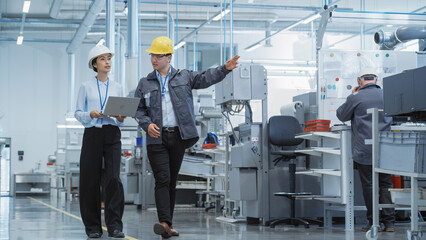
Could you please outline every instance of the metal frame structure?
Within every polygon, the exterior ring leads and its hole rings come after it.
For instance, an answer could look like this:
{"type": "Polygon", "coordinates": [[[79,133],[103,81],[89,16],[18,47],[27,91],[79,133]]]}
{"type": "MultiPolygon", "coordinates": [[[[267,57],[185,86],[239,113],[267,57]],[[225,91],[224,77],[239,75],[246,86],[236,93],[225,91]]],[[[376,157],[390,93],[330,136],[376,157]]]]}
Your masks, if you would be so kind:
{"type": "Polygon", "coordinates": [[[426,174],[417,173],[384,169],[378,167],[379,157],[379,129],[378,125],[379,117],[379,111],[383,111],[376,108],[369,108],[367,113],[372,115],[372,148],[373,152],[372,161],[373,170],[372,179],[372,189],[373,193],[372,197],[373,207],[373,224],[370,230],[366,234],[366,239],[378,239],[378,233],[380,228],[379,217],[379,212],[380,208],[393,207],[398,206],[394,204],[379,204],[379,198],[378,194],[379,190],[379,173],[391,174],[410,177],[411,183],[411,225],[410,230],[407,230],[407,240],[419,240],[422,236],[422,231],[419,231],[418,220],[417,216],[419,210],[418,201],[419,195],[417,190],[418,188],[418,178],[426,178],[426,174]]]}
{"type": "MultiPolygon", "coordinates": [[[[331,175],[340,177],[340,196],[329,196],[325,195],[315,196],[311,196],[307,195],[306,198],[324,201],[324,227],[328,228],[332,228],[332,211],[345,211],[345,231],[354,233],[354,197],[353,162],[351,158],[351,128],[347,126],[342,126],[342,127],[331,129],[339,133],[317,132],[306,133],[296,136],[296,138],[300,138],[317,141],[321,146],[310,149],[302,149],[297,151],[307,154],[317,156],[322,156],[324,158],[327,154],[338,155],[340,156],[340,168],[338,172],[336,169],[314,169],[307,171],[300,171],[296,174],[304,174],[318,176],[331,175]],[[327,139],[338,140],[341,149],[337,149],[327,144],[334,144],[326,140],[327,139]]],[[[323,177],[322,182],[323,187],[322,191],[324,194],[325,180],[323,177]]],[[[337,166],[338,163],[332,163],[337,166]]]]}

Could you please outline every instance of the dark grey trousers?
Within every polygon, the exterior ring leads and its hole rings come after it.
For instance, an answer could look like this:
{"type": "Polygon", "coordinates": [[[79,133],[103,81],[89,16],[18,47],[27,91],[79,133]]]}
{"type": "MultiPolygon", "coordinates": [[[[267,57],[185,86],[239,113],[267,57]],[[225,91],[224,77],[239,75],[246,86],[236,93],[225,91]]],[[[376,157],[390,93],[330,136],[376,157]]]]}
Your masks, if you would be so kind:
{"type": "Polygon", "coordinates": [[[147,146],[147,151],[150,164],[154,174],[155,182],[155,196],[158,218],[160,222],[167,222],[171,227],[172,223],[173,215],[175,205],[176,191],[176,184],[178,175],[182,162],[188,140],[182,140],[180,136],[179,129],[173,132],[163,131],[161,132],[162,144],[152,144],[147,146]]]}
{"type": "MultiPolygon", "coordinates": [[[[354,162],[354,166],[358,169],[363,191],[364,200],[367,208],[367,218],[371,226],[372,224],[372,165],[365,165],[354,162]]],[[[391,175],[379,173],[379,204],[392,204],[390,192],[389,193],[388,189],[393,187],[391,180],[391,175]]],[[[395,221],[395,213],[394,208],[383,208],[380,214],[380,221],[386,226],[393,226],[395,221]]]]}

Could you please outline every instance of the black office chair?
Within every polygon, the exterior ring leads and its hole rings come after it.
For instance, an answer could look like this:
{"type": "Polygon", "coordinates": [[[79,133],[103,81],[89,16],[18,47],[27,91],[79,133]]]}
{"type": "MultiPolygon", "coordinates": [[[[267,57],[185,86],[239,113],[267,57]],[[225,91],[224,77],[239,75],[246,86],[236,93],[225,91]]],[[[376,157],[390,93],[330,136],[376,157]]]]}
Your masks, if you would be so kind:
{"type": "Polygon", "coordinates": [[[271,144],[282,147],[292,147],[292,149],[288,150],[271,151],[271,155],[281,155],[273,161],[275,165],[280,161],[292,161],[289,165],[289,182],[290,192],[282,192],[274,193],[275,196],[283,196],[289,198],[291,202],[291,213],[290,218],[282,218],[269,221],[266,224],[273,228],[277,225],[283,223],[297,226],[302,223],[306,228],[309,228],[310,223],[322,226],[322,222],[314,219],[296,218],[295,213],[295,201],[298,196],[308,195],[312,195],[312,193],[304,192],[296,193],[296,166],[295,161],[298,156],[304,156],[305,154],[295,152],[296,146],[300,144],[304,141],[303,139],[295,138],[295,135],[303,132],[303,130],[296,118],[291,116],[274,116],[269,119],[269,140],[271,144]]]}

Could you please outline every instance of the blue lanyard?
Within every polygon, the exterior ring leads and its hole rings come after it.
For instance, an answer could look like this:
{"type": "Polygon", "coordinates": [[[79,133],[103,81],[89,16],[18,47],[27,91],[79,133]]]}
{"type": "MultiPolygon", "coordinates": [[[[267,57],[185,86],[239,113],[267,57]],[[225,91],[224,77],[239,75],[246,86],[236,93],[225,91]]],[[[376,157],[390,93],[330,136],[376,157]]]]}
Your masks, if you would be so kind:
{"type": "MultiPolygon", "coordinates": [[[[164,76],[164,80],[162,83],[162,94],[164,97],[164,95],[166,88],[166,83],[169,76],[169,74],[167,74],[165,78],[164,76]]],[[[160,74],[161,78],[163,78],[162,76],[161,76],[160,74]]]]}
{"type": "Polygon", "coordinates": [[[100,90],[99,84],[99,80],[97,80],[97,84],[99,96],[100,101],[101,113],[101,114],[103,113],[103,109],[105,105],[107,98],[108,93],[109,79],[107,81],[107,85],[106,89],[105,96],[103,103],[102,102],[100,90]]]}

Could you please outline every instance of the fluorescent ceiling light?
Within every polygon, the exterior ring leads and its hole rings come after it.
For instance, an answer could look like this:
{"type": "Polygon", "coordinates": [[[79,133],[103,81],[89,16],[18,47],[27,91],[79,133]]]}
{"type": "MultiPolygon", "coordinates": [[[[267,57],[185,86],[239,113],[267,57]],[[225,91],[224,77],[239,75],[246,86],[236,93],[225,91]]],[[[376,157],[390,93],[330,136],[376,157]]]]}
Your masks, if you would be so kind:
{"type": "Polygon", "coordinates": [[[100,45],[104,45],[105,41],[105,39],[101,38],[96,45],[99,46],[100,45]]]}
{"type": "Polygon", "coordinates": [[[22,11],[24,13],[28,13],[29,11],[30,6],[31,2],[32,1],[24,1],[24,3],[22,11]]]}
{"type": "Polygon", "coordinates": [[[247,52],[253,51],[253,50],[258,48],[262,45],[258,44],[255,44],[245,49],[247,52]]]}
{"type": "Polygon", "coordinates": [[[217,21],[221,19],[227,14],[231,11],[229,9],[225,9],[227,10],[223,11],[215,16],[212,20],[215,21],[217,21]]]}
{"type": "Polygon", "coordinates": [[[16,44],[18,45],[22,45],[23,41],[23,36],[18,36],[16,44]]]}
{"type": "Polygon", "coordinates": [[[307,19],[302,20],[301,23],[303,24],[307,24],[321,17],[322,16],[318,13],[316,14],[311,16],[306,18],[307,19]]]}
{"type": "Polygon", "coordinates": [[[186,44],[186,43],[187,42],[183,41],[179,43],[174,47],[174,50],[176,50],[180,48],[186,44]]]}

